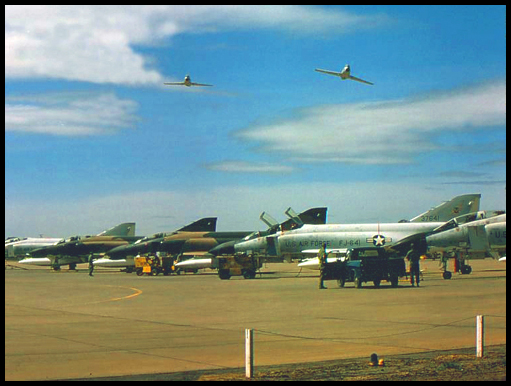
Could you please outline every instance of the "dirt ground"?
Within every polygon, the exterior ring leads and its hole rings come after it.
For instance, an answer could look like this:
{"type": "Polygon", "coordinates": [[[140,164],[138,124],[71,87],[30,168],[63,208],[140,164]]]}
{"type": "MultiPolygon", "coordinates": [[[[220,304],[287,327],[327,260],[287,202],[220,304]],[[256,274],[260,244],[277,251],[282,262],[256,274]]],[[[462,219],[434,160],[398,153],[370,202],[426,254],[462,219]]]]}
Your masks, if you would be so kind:
{"type": "Polygon", "coordinates": [[[384,366],[369,366],[370,358],[360,358],[314,363],[258,367],[254,368],[254,376],[251,380],[246,378],[244,369],[233,369],[194,371],[178,373],[157,374],[122,377],[100,378],[86,380],[127,380],[192,381],[341,381],[493,381],[506,381],[506,345],[486,347],[484,358],[475,358],[475,348],[466,349],[397,355],[380,358],[384,360],[384,366]]]}

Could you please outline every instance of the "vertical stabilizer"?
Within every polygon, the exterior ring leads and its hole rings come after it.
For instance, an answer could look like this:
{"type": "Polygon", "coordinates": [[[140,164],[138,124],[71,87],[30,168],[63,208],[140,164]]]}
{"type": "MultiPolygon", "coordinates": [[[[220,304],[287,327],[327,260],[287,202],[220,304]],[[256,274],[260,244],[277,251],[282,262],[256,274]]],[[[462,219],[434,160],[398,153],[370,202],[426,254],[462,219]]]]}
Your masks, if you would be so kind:
{"type": "Polygon", "coordinates": [[[215,232],[216,230],[216,226],[217,218],[215,217],[211,217],[209,218],[203,218],[192,223],[178,230],[178,231],[195,232],[215,232]]]}
{"type": "Polygon", "coordinates": [[[481,194],[467,194],[454,197],[449,201],[445,202],[438,206],[409,220],[411,222],[445,222],[450,220],[455,217],[479,211],[479,209],[481,194]]]}
{"type": "Polygon", "coordinates": [[[123,223],[113,227],[98,234],[98,236],[135,236],[135,222],[130,222],[128,223],[123,223]]]}

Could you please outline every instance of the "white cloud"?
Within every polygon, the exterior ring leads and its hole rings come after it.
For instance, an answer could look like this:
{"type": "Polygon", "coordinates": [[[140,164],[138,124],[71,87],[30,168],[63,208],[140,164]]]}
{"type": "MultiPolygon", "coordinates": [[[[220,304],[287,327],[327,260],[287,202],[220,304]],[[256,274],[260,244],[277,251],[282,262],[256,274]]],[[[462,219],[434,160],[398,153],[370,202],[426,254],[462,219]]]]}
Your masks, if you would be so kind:
{"type": "Polygon", "coordinates": [[[507,209],[504,183],[500,186],[480,184],[463,189],[459,185],[425,184],[423,180],[415,182],[399,183],[395,181],[377,182],[340,182],[320,183],[316,182],[279,184],[268,186],[236,185],[208,188],[201,187],[189,190],[179,189],[171,191],[131,191],[108,196],[98,195],[79,200],[72,197],[67,198],[31,200],[5,197],[5,236],[36,236],[40,234],[56,237],[78,234],[95,234],[122,222],[133,221],[137,223],[137,235],[147,235],[163,231],[172,231],[202,217],[218,216],[217,231],[254,230],[267,229],[259,219],[260,212],[266,211],[281,222],[288,218],[283,213],[290,205],[297,213],[316,206],[328,206],[328,223],[361,223],[396,222],[402,219],[409,219],[457,195],[469,193],[482,193],[481,209],[507,209]]]}
{"type": "Polygon", "coordinates": [[[304,34],[351,32],[360,28],[370,28],[385,22],[386,17],[381,15],[360,16],[338,10],[298,5],[77,5],[5,5],[5,78],[53,78],[102,83],[135,84],[161,84],[163,77],[158,71],[149,68],[147,59],[133,49],[134,45],[152,45],[181,33],[201,33],[232,29],[270,28],[304,34]]]}
{"type": "Polygon", "coordinates": [[[362,164],[399,164],[413,162],[414,155],[439,148],[443,145],[434,142],[432,138],[443,130],[458,131],[506,124],[506,81],[454,91],[448,94],[430,95],[424,98],[378,103],[366,103],[320,106],[302,110],[296,118],[283,119],[271,124],[251,127],[236,133],[237,137],[243,140],[258,143],[262,152],[277,152],[291,159],[295,159],[301,162],[336,162],[362,164]]]}
{"type": "Polygon", "coordinates": [[[213,163],[206,165],[206,168],[213,171],[218,171],[232,173],[269,173],[284,174],[293,172],[295,169],[294,167],[282,165],[277,165],[266,162],[259,162],[231,161],[221,161],[223,162],[213,163]]]}
{"type": "Polygon", "coordinates": [[[44,99],[36,97],[20,99],[12,98],[5,104],[5,131],[18,132],[25,132],[69,136],[75,136],[109,134],[124,128],[132,127],[137,118],[135,112],[138,105],[134,101],[120,99],[113,94],[96,94],[88,95],[81,93],[67,93],[63,94],[46,95],[44,99]]]}

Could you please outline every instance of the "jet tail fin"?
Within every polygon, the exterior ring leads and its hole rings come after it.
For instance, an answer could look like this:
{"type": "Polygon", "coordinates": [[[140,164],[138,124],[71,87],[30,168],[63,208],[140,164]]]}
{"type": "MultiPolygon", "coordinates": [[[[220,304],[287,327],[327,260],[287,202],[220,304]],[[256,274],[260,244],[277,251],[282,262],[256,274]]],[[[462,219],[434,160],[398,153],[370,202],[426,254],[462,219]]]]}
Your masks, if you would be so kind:
{"type": "Polygon", "coordinates": [[[450,220],[455,217],[470,213],[479,211],[479,209],[481,194],[466,194],[455,197],[449,201],[443,203],[438,206],[411,219],[409,222],[445,222],[450,220]]]}
{"type": "Polygon", "coordinates": [[[211,217],[209,218],[203,218],[192,223],[178,230],[178,231],[197,232],[215,232],[216,230],[216,226],[217,218],[215,217],[211,217]]]}
{"type": "Polygon", "coordinates": [[[282,230],[289,230],[293,228],[292,224],[296,224],[297,226],[301,226],[304,224],[312,224],[316,225],[321,224],[326,224],[327,207],[318,207],[309,209],[299,214],[297,214],[290,208],[287,209],[285,213],[290,219],[281,224],[282,230]]]}
{"type": "Polygon", "coordinates": [[[98,236],[135,236],[135,227],[136,223],[134,222],[130,222],[126,223],[122,223],[98,234],[98,236]]]}

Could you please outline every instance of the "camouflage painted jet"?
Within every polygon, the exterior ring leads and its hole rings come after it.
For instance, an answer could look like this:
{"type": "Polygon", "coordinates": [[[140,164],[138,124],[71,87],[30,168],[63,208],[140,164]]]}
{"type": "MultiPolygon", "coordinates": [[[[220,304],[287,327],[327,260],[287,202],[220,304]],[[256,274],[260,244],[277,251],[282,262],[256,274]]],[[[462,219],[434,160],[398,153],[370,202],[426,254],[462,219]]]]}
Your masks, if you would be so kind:
{"type": "Polygon", "coordinates": [[[135,236],[135,224],[134,222],[120,224],[112,228],[102,232],[95,236],[75,236],[61,240],[53,245],[33,250],[30,254],[31,258],[20,260],[20,264],[51,266],[55,269],[59,269],[61,265],[69,265],[70,269],[74,269],[77,263],[82,263],[86,262],[89,255],[103,253],[117,246],[132,243],[141,238],[141,236],[135,236]]]}
{"type": "Polygon", "coordinates": [[[290,230],[304,225],[305,223],[310,224],[326,224],[327,207],[322,207],[318,208],[312,208],[297,215],[290,207],[284,213],[290,218],[284,222],[279,224],[275,219],[265,212],[261,214],[260,219],[270,228],[266,231],[258,231],[247,234],[242,238],[238,237],[222,242],[222,239],[217,239],[218,244],[214,248],[210,248],[204,256],[193,258],[178,262],[175,266],[180,269],[189,269],[195,271],[199,269],[212,267],[212,257],[219,254],[224,254],[228,251],[234,252],[234,246],[237,242],[254,237],[254,235],[260,235],[264,233],[276,232],[278,230],[290,230]]]}
{"type": "MultiPolygon", "coordinates": [[[[251,231],[216,232],[216,218],[214,218],[213,227],[206,229],[202,227],[197,227],[197,223],[192,224],[177,231],[167,234],[158,234],[142,239],[131,245],[126,246],[113,249],[107,253],[109,258],[94,261],[94,266],[109,267],[126,267],[129,272],[134,265],[134,260],[130,257],[139,254],[148,254],[159,252],[163,252],[174,256],[181,261],[185,260],[188,258],[207,255],[209,251],[215,247],[232,241],[241,239],[254,232],[251,231]]],[[[326,208],[321,208],[309,216],[304,217],[304,220],[309,221],[313,217],[315,222],[318,217],[325,219],[326,208]]],[[[291,220],[287,220],[284,227],[290,227],[291,220]]]]}

